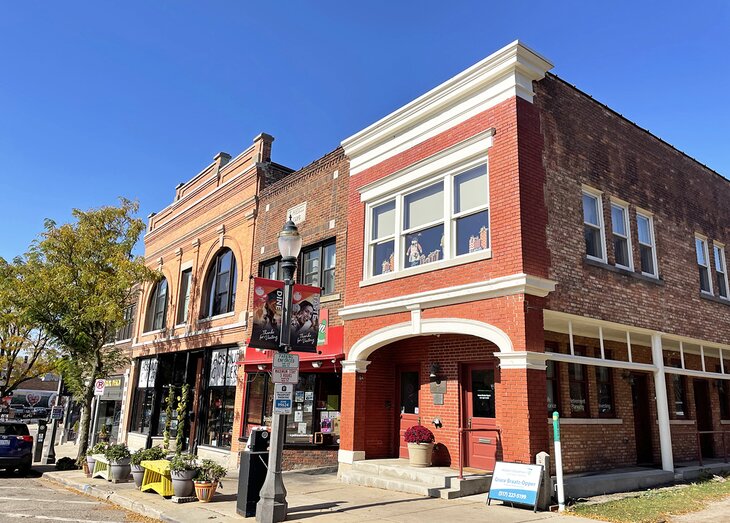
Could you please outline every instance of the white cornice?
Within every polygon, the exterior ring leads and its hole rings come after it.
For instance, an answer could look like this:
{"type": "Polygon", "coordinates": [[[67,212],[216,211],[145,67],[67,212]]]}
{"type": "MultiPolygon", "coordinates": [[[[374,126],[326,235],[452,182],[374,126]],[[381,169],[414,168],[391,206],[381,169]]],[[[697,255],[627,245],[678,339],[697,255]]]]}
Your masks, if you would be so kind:
{"type": "Polygon", "coordinates": [[[550,62],[519,42],[515,41],[501,49],[406,105],[354,135],[344,140],[341,144],[350,160],[350,174],[354,175],[440,133],[505,100],[518,96],[530,102],[533,98],[532,82],[541,79],[552,66],[550,62]]]}
{"type": "Polygon", "coordinates": [[[555,281],[520,273],[490,280],[471,283],[385,299],[347,306],[338,311],[339,316],[346,320],[369,317],[408,311],[410,307],[417,305],[423,309],[498,297],[517,294],[526,294],[544,297],[555,289],[555,281]]]}

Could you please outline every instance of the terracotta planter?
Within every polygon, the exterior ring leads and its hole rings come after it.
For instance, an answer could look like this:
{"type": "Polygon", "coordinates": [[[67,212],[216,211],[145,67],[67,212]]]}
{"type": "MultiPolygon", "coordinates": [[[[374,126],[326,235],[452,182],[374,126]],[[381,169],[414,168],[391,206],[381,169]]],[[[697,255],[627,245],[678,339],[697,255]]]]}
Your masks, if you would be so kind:
{"type": "Polygon", "coordinates": [[[409,464],[414,467],[427,467],[431,466],[432,460],[432,455],[434,444],[432,443],[408,443],[409,457],[409,464]]]}
{"type": "Polygon", "coordinates": [[[218,483],[216,482],[204,482],[194,481],[196,495],[199,501],[204,502],[209,502],[213,497],[216,491],[218,483]]]}
{"type": "Polygon", "coordinates": [[[91,472],[89,468],[88,462],[85,459],[82,464],[83,471],[86,476],[87,477],[91,477],[91,472]]]}

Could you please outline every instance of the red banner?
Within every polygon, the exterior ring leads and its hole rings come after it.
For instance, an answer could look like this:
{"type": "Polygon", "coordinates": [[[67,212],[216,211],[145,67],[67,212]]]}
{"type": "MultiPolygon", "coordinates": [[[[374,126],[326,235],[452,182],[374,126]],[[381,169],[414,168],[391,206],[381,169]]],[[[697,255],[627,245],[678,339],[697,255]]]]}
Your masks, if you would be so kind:
{"type": "Polygon", "coordinates": [[[291,350],[302,352],[316,352],[319,330],[319,314],[320,296],[321,288],[302,285],[294,285],[293,289],[291,319],[291,350]]]}
{"type": "Polygon", "coordinates": [[[254,278],[253,314],[252,331],[249,347],[274,350],[279,350],[279,343],[283,305],[284,285],[282,281],[259,278],[254,278]]]}

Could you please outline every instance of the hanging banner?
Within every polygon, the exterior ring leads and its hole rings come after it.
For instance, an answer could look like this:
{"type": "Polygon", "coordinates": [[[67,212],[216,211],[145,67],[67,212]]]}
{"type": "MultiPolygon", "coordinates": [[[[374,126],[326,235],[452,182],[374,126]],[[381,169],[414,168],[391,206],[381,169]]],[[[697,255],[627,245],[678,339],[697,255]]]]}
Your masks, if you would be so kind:
{"type": "Polygon", "coordinates": [[[291,350],[299,352],[309,352],[316,353],[319,333],[320,295],[321,289],[317,287],[301,285],[294,285],[293,289],[291,319],[291,350]]]}
{"type": "Polygon", "coordinates": [[[281,320],[283,307],[284,285],[282,281],[259,278],[254,278],[253,314],[251,339],[248,346],[261,349],[278,350],[281,326],[281,320]]]}
{"type": "Polygon", "coordinates": [[[317,345],[323,345],[327,344],[327,338],[329,321],[328,314],[328,309],[321,309],[319,316],[319,323],[318,338],[317,345]]]}

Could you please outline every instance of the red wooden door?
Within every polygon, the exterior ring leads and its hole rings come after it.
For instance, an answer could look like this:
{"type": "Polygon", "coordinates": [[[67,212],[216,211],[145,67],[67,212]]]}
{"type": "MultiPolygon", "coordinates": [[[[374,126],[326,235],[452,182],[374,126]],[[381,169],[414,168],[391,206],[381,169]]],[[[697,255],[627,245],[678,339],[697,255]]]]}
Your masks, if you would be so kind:
{"type": "Polygon", "coordinates": [[[408,451],[407,444],[404,440],[404,432],[410,427],[420,423],[419,406],[420,379],[418,367],[402,367],[398,368],[397,373],[398,417],[396,425],[398,428],[398,458],[408,458],[408,451]]]}
{"type": "MultiPolygon", "coordinates": [[[[487,429],[496,427],[495,412],[495,373],[494,366],[489,364],[472,364],[465,367],[463,374],[464,407],[463,411],[465,415],[464,426],[474,429],[487,429]]],[[[493,470],[496,461],[497,445],[498,440],[496,431],[480,431],[468,432],[465,437],[465,466],[485,470],[493,470]]]]}

